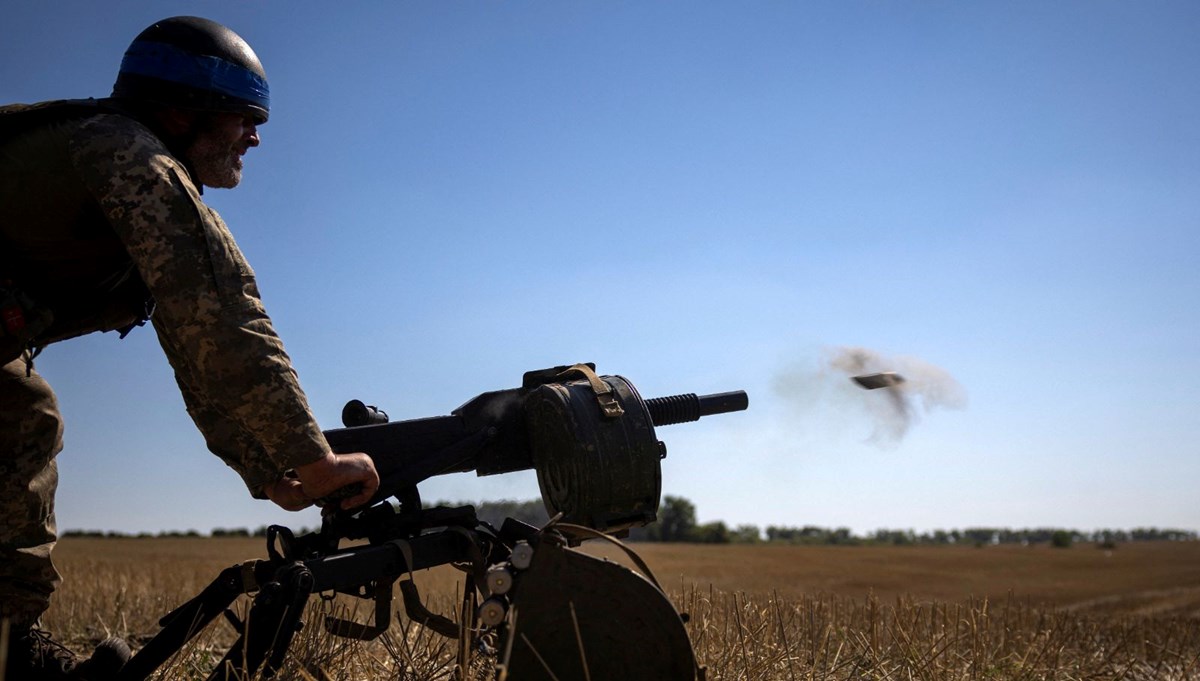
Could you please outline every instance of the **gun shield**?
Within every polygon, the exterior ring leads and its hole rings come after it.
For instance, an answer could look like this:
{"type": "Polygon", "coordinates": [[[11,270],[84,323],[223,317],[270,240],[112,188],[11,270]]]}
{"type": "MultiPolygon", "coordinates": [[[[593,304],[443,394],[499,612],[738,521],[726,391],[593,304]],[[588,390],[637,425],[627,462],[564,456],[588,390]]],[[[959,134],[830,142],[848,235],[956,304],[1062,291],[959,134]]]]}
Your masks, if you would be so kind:
{"type": "Polygon", "coordinates": [[[508,597],[516,616],[514,623],[503,631],[500,649],[510,649],[507,678],[528,681],[579,679],[635,681],[693,681],[697,678],[695,657],[683,620],[664,593],[642,575],[620,564],[542,541],[535,550],[529,570],[519,573],[508,597]]]}

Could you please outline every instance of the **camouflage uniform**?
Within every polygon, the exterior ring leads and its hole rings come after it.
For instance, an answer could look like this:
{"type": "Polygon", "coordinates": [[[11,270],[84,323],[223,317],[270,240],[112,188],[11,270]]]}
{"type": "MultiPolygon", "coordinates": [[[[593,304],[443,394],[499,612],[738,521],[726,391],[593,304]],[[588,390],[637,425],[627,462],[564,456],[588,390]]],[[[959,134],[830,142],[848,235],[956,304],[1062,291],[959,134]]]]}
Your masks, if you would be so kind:
{"type": "MultiPolygon", "coordinates": [[[[330,451],[259,297],[254,275],[218,214],[206,206],[186,166],[143,124],[122,114],[94,113],[39,126],[0,143],[0,248],[8,252],[0,266],[18,270],[24,292],[55,311],[51,339],[113,328],[136,319],[137,314],[95,316],[97,308],[112,307],[114,291],[129,291],[128,280],[140,280],[157,306],[151,319],[191,415],[211,450],[237,471],[255,496],[289,469],[320,459],[330,451]],[[131,276],[112,283],[122,269],[131,276]]],[[[49,556],[55,539],[53,504],[57,475],[54,458],[62,447],[62,422],[51,387],[23,360],[5,363],[0,374],[0,613],[18,624],[32,622],[45,610],[58,578],[49,556]]]]}

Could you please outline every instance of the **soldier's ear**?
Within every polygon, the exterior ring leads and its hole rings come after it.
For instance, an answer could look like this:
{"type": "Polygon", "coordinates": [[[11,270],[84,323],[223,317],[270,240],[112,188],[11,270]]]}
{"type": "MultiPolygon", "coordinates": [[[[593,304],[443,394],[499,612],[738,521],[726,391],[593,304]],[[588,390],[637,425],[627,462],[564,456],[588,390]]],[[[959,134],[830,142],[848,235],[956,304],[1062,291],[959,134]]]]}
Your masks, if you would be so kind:
{"type": "Polygon", "coordinates": [[[197,115],[194,111],[172,107],[163,107],[155,112],[156,116],[166,132],[172,136],[182,136],[191,132],[196,122],[197,115]]]}

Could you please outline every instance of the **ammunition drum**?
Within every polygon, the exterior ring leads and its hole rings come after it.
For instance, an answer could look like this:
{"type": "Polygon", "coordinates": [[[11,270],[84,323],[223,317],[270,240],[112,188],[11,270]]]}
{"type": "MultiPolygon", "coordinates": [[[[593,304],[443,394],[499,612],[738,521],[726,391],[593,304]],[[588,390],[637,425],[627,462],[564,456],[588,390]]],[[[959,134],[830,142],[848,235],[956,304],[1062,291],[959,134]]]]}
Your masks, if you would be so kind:
{"type": "Polygon", "coordinates": [[[551,517],[562,511],[565,520],[611,533],[655,521],[661,490],[660,458],[663,450],[655,435],[653,421],[646,404],[631,383],[619,376],[598,377],[591,373],[583,379],[543,384],[529,394],[525,407],[526,424],[543,501],[551,517]]]}

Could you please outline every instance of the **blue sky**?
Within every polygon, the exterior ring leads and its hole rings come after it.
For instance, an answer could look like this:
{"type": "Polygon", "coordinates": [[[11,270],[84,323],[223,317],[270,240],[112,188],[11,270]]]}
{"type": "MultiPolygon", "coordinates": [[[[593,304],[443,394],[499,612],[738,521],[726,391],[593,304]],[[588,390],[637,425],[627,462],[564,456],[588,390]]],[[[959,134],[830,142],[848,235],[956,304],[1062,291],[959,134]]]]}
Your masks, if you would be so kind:
{"type": "MultiPolygon", "coordinates": [[[[631,379],[645,395],[747,389],[751,411],[659,431],[669,447],[662,488],[695,501],[702,519],[739,523],[930,529],[973,526],[1200,527],[1200,431],[1195,384],[1200,373],[1200,126],[1200,6],[1186,2],[884,3],[506,2],[268,3],[18,3],[8,8],[0,42],[0,99],[6,102],[106,95],[128,41],[150,22],[174,14],[196,14],[227,23],[255,46],[271,83],[273,112],[237,190],[207,192],[255,267],[266,302],[321,423],[335,428],[343,401],[359,397],[402,419],[444,414],[482,391],[516,386],[525,370],[585,360],[631,379]],[[877,438],[884,395],[857,391],[827,361],[843,347],[868,348],[885,368],[937,366],[964,399],[953,409],[913,402],[919,417],[901,438],[877,438]]],[[[316,523],[315,513],[287,514],[250,499],[190,424],[151,331],[124,339],[102,334],[47,349],[37,365],[58,391],[68,421],[58,508],[60,526],[132,531],[316,523]]],[[[421,486],[426,499],[534,498],[538,490],[532,473],[492,477],[448,476],[421,486]]]]}

